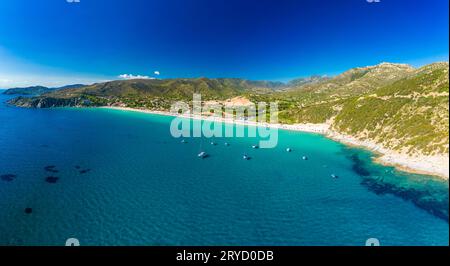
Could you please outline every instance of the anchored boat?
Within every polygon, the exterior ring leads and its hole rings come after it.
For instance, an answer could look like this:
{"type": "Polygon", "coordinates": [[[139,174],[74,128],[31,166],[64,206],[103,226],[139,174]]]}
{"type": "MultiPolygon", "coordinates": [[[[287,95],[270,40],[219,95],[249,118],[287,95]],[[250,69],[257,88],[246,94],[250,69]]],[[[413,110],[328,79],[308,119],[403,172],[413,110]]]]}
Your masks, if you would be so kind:
{"type": "Polygon", "coordinates": [[[202,159],[207,157],[208,156],[206,152],[203,151],[199,153],[198,156],[199,158],[203,158],[202,159]]]}

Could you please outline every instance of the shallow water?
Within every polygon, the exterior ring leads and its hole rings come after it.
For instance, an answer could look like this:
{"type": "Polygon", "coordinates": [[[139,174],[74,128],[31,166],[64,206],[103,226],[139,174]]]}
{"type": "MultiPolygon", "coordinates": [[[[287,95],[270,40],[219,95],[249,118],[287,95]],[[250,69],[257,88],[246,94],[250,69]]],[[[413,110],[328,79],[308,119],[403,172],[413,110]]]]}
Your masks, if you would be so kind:
{"type": "MultiPolygon", "coordinates": [[[[217,145],[212,147],[206,139],[190,139],[184,144],[170,135],[169,129],[170,117],[103,109],[23,109],[0,105],[0,175],[17,175],[10,181],[0,180],[0,245],[63,245],[67,238],[76,237],[82,245],[364,245],[366,239],[373,237],[379,239],[382,245],[448,245],[448,182],[426,176],[403,173],[371,162],[371,153],[360,149],[350,148],[318,135],[286,131],[279,131],[279,143],[275,149],[250,149],[257,140],[250,138],[216,138],[217,145]],[[196,157],[200,149],[207,151],[211,156],[203,160],[196,157]],[[56,183],[45,182],[48,176],[59,177],[56,183]],[[252,159],[242,160],[243,153],[247,153],[252,159]],[[24,212],[26,207],[33,208],[31,215],[24,212]],[[309,161],[301,160],[302,155],[308,155],[309,161]],[[293,148],[291,153],[286,152],[287,147],[293,148]],[[335,173],[339,178],[330,178],[335,173]]],[[[8,98],[1,94],[0,99],[3,103],[8,98]]]]}

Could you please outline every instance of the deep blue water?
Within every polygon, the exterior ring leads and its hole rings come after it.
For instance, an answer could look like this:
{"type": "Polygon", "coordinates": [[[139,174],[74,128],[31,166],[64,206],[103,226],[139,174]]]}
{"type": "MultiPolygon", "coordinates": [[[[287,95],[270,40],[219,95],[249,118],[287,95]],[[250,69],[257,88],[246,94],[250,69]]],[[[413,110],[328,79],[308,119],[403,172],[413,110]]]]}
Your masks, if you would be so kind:
{"type": "Polygon", "coordinates": [[[0,175],[15,175],[9,180],[0,180],[0,245],[63,245],[66,239],[72,237],[78,238],[82,245],[364,245],[366,239],[373,237],[379,239],[382,245],[448,245],[448,183],[435,178],[398,172],[392,168],[373,164],[369,152],[348,147],[317,135],[280,130],[279,145],[273,149],[251,149],[254,138],[229,138],[230,147],[223,145],[225,139],[215,139],[218,145],[210,146],[209,140],[191,139],[185,145],[171,136],[169,130],[170,117],[102,109],[25,109],[6,106],[3,102],[9,97],[0,95],[0,175]],[[203,160],[196,157],[201,145],[211,156],[203,160]],[[48,176],[59,177],[55,184],[46,182],[48,176]],[[242,160],[242,153],[247,153],[253,158],[247,161],[242,160]],[[26,207],[32,208],[31,215],[24,212],[26,207]],[[308,155],[309,161],[301,160],[301,155],[308,155]],[[331,173],[338,174],[338,179],[330,178],[331,173]],[[294,148],[290,154],[284,150],[288,147],[294,148]]]}

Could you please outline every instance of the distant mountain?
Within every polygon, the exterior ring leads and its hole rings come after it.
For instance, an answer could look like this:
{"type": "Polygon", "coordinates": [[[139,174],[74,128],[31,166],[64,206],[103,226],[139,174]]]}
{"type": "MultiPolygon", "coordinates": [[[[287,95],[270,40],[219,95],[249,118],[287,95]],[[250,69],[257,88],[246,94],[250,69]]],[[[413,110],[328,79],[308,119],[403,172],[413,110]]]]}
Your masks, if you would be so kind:
{"type": "Polygon", "coordinates": [[[8,89],[3,92],[3,94],[10,95],[33,95],[37,96],[46,93],[57,90],[72,88],[79,88],[84,86],[86,85],[80,84],[74,84],[72,85],[68,85],[60,87],[50,88],[42,86],[32,86],[28,87],[12,88],[8,89]]]}
{"type": "Polygon", "coordinates": [[[243,79],[231,78],[219,78],[215,79],[201,78],[193,78],[191,79],[142,79],[114,81],[96,84],[82,88],[78,90],[66,90],[53,94],[56,96],[78,93],[96,96],[109,96],[132,97],[144,96],[163,97],[169,99],[173,98],[175,99],[192,98],[192,93],[201,93],[205,99],[225,99],[229,97],[236,96],[247,93],[266,93],[271,92],[275,89],[286,86],[282,82],[259,81],[252,81],[243,79]]]}
{"type": "Polygon", "coordinates": [[[200,93],[204,99],[224,100],[232,97],[253,94],[265,94],[273,92],[278,89],[286,87],[285,83],[266,81],[253,81],[235,78],[218,78],[214,79],[202,78],[180,78],[178,79],[144,79],[120,80],[94,84],[89,86],[57,90],[47,92],[39,97],[28,99],[21,98],[14,101],[16,105],[32,107],[51,107],[81,105],[87,105],[91,106],[104,105],[116,103],[122,103],[131,107],[143,107],[161,109],[168,109],[173,100],[192,100],[193,93],[200,93]]]}
{"type": "Polygon", "coordinates": [[[173,102],[178,100],[191,101],[193,93],[201,93],[204,100],[221,100],[225,101],[237,96],[256,102],[262,101],[267,102],[277,101],[279,108],[278,116],[281,123],[328,123],[333,131],[350,135],[361,140],[367,140],[378,143],[385,148],[408,154],[421,154],[426,155],[449,154],[449,63],[445,62],[432,64],[416,69],[408,65],[402,64],[383,63],[373,66],[354,68],[334,77],[324,77],[316,76],[294,80],[286,84],[277,82],[244,80],[231,78],[213,79],[203,78],[187,79],[139,80],[114,81],[76,88],[63,89],[49,92],[37,97],[28,98],[22,97],[11,100],[10,103],[24,107],[95,106],[115,105],[156,110],[168,110],[173,102]]]}
{"type": "Polygon", "coordinates": [[[56,90],[67,89],[76,88],[80,88],[85,86],[87,85],[81,84],[70,84],[72,85],[67,85],[59,87],[53,88],[51,89],[56,90]]]}
{"type": "Polygon", "coordinates": [[[290,87],[298,87],[303,86],[309,84],[314,84],[331,79],[330,77],[317,75],[313,75],[313,76],[301,78],[299,78],[289,81],[287,85],[290,87]]]}
{"type": "Polygon", "coordinates": [[[313,79],[317,82],[305,82],[299,86],[294,87],[291,91],[296,92],[313,91],[317,93],[348,95],[364,93],[374,89],[405,77],[413,73],[415,69],[409,65],[403,64],[382,63],[374,66],[360,67],[351,69],[337,76],[331,78],[313,79]]]}

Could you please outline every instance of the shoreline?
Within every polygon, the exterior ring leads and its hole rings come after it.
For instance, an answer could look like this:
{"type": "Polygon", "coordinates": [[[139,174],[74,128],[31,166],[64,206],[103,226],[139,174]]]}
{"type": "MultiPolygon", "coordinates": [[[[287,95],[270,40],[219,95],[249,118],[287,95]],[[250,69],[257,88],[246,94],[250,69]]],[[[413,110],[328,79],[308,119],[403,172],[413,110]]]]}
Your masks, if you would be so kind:
{"type": "Polygon", "coordinates": [[[388,166],[392,166],[401,171],[418,174],[431,175],[445,180],[449,180],[449,159],[448,155],[420,156],[414,157],[383,148],[378,144],[368,141],[362,141],[350,136],[339,133],[331,130],[330,125],[325,123],[321,124],[295,124],[289,125],[285,124],[257,123],[252,121],[248,121],[224,118],[216,117],[209,117],[194,115],[178,115],[165,111],[154,111],[146,109],[141,109],[125,107],[103,106],[102,108],[116,110],[129,111],[168,116],[209,121],[214,121],[226,123],[231,123],[240,125],[263,126],[271,128],[294,131],[319,134],[328,138],[346,145],[364,148],[375,153],[373,162],[388,166]]]}

